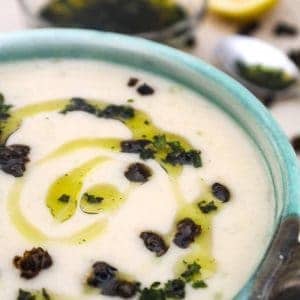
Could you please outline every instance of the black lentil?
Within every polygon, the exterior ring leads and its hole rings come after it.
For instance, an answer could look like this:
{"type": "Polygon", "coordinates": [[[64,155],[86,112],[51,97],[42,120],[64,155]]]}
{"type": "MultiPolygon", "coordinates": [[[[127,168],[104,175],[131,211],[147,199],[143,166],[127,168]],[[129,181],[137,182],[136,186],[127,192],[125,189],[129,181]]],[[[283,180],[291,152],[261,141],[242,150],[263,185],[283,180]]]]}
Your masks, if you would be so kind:
{"type": "Polygon", "coordinates": [[[122,298],[131,298],[136,295],[139,289],[140,285],[139,283],[135,282],[131,282],[123,280],[119,280],[117,281],[116,290],[116,295],[122,298]]]}
{"type": "Polygon", "coordinates": [[[290,50],[288,53],[289,58],[297,65],[300,70],[300,49],[292,49],[294,50],[290,50]]]}
{"type": "Polygon", "coordinates": [[[278,22],[275,26],[273,30],[273,33],[277,36],[295,36],[298,34],[298,30],[296,26],[293,25],[283,21],[282,22],[278,22]]]}
{"type": "Polygon", "coordinates": [[[28,156],[31,148],[25,145],[19,145],[15,144],[17,145],[4,146],[0,146],[0,168],[5,172],[16,177],[22,177],[26,169],[26,163],[30,161],[28,156]]]}
{"type": "Polygon", "coordinates": [[[101,288],[106,283],[110,281],[116,277],[116,274],[118,270],[114,267],[104,262],[97,262],[92,265],[93,270],[91,274],[90,274],[87,280],[88,285],[95,287],[101,288]]]}
{"type": "Polygon", "coordinates": [[[265,96],[262,100],[264,105],[268,108],[272,107],[272,106],[276,101],[276,97],[273,95],[269,95],[265,96]]]}
{"type": "Polygon", "coordinates": [[[197,44],[197,40],[195,36],[193,35],[188,36],[185,40],[184,45],[189,48],[192,48],[196,46],[197,44]]]}
{"type": "Polygon", "coordinates": [[[141,153],[145,148],[145,147],[150,145],[151,143],[151,141],[146,139],[140,139],[136,140],[126,140],[121,142],[121,151],[127,153],[141,153]]]}
{"type": "Polygon", "coordinates": [[[300,135],[296,135],[298,136],[293,137],[291,141],[291,143],[293,147],[296,152],[296,153],[300,153],[300,135]]]}
{"type": "Polygon", "coordinates": [[[145,247],[150,251],[155,253],[157,257],[159,257],[163,255],[167,252],[168,248],[163,238],[159,235],[157,233],[146,231],[147,232],[142,232],[140,235],[140,237],[144,242],[145,247]]]}
{"type": "Polygon", "coordinates": [[[15,257],[13,261],[15,267],[21,271],[21,277],[26,279],[30,279],[35,277],[39,274],[41,270],[50,268],[52,266],[53,262],[51,257],[48,252],[43,249],[40,247],[36,248],[33,248],[33,249],[29,251],[25,251],[22,257],[18,256],[15,257]]]}
{"type": "Polygon", "coordinates": [[[141,85],[137,88],[137,91],[140,95],[147,96],[154,94],[154,89],[150,86],[147,84],[145,83],[141,85]]]}
{"type": "Polygon", "coordinates": [[[202,230],[200,225],[196,224],[193,220],[189,218],[182,219],[184,220],[179,221],[176,227],[177,229],[173,242],[179,247],[184,249],[187,248],[195,241],[196,237],[200,235],[202,230]]]}
{"type": "Polygon", "coordinates": [[[153,176],[152,175],[152,172],[150,168],[144,164],[140,163],[132,163],[125,172],[124,174],[125,176],[129,181],[143,183],[148,181],[149,177],[153,176]]]}
{"type": "Polygon", "coordinates": [[[93,270],[89,276],[86,283],[90,286],[101,289],[101,294],[109,296],[117,296],[123,298],[130,298],[136,295],[139,289],[140,284],[137,282],[131,282],[117,278],[118,270],[114,267],[104,262],[96,262],[93,266],[93,270]]]}
{"type": "Polygon", "coordinates": [[[185,283],[183,280],[179,279],[174,279],[176,280],[169,280],[165,285],[164,291],[167,298],[178,299],[184,299],[185,297],[185,283]]]}
{"type": "Polygon", "coordinates": [[[219,183],[214,183],[211,188],[212,194],[219,200],[224,203],[229,201],[231,196],[229,189],[224,185],[219,183]]]}
{"type": "Polygon", "coordinates": [[[252,34],[259,29],[260,25],[260,22],[256,21],[252,21],[254,22],[247,23],[239,28],[237,33],[241,35],[250,35],[252,34]]]}
{"type": "Polygon", "coordinates": [[[134,77],[130,78],[127,84],[129,87],[133,87],[136,86],[139,81],[139,79],[137,78],[132,78],[134,77]]]}

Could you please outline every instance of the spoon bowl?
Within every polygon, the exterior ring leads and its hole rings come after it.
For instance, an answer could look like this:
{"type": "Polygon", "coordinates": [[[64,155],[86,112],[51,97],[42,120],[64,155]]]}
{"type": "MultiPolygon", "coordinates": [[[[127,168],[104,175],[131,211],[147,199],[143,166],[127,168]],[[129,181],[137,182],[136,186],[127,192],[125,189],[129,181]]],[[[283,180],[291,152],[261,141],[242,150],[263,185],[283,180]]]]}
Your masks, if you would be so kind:
{"type": "Polygon", "coordinates": [[[220,67],[225,71],[234,77],[246,86],[257,95],[263,97],[289,91],[300,78],[300,74],[297,67],[284,52],[269,44],[256,38],[235,35],[230,37],[225,38],[220,41],[215,50],[215,56],[220,67]]]}

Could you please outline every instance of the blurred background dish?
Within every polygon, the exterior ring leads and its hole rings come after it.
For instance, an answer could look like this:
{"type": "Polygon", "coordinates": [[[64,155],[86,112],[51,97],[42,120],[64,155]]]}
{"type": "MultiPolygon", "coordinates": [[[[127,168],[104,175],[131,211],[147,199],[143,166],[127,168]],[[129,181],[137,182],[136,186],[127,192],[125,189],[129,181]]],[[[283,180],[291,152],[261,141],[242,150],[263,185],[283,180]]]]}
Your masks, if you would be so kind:
{"type": "Polygon", "coordinates": [[[38,27],[65,27],[90,29],[121,33],[140,36],[176,46],[180,46],[193,36],[193,32],[204,13],[206,8],[206,0],[18,0],[27,17],[27,19],[31,26],[38,27]]]}

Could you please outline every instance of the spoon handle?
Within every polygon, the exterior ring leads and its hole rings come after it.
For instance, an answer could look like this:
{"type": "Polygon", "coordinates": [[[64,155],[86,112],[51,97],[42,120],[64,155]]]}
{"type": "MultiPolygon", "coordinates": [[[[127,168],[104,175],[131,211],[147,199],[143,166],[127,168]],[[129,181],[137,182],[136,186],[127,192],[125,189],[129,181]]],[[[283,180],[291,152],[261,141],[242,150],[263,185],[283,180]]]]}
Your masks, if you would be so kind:
{"type": "Polygon", "coordinates": [[[298,216],[288,216],[281,224],[273,241],[266,257],[263,262],[259,272],[256,276],[252,294],[249,299],[252,300],[300,300],[300,249],[299,236],[300,220],[298,216]]]}

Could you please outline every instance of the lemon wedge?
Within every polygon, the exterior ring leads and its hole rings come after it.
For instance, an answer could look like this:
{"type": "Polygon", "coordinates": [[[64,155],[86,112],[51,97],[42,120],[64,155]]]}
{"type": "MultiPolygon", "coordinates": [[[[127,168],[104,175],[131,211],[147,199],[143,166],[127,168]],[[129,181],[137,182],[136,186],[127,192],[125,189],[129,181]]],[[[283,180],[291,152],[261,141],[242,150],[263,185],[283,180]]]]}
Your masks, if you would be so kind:
{"type": "Polygon", "coordinates": [[[275,5],[277,4],[278,0],[209,0],[209,7],[211,11],[216,13],[222,16],[230,18],[239,21],[244,22],[256,19],[269,10],[275,5]]]}

